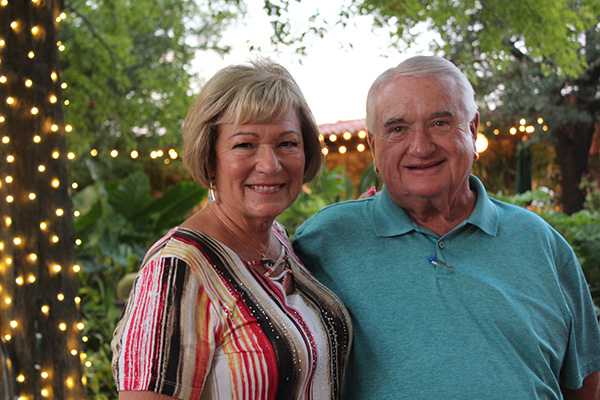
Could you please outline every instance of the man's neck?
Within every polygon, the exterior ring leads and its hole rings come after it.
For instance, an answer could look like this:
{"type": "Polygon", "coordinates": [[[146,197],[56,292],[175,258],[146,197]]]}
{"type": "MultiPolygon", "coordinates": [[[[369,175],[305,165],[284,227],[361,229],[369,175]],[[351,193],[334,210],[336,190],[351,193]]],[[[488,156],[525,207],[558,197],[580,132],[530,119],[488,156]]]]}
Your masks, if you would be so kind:
{"type": "Polygon", "coordinates": [[[429,199],[415,198],[405,201],[400,205],[415,223],[441,236],[449,232],[471,216],[477,201],[477,196],[476,191],[470,189],[462,195],[451,198],[433,198],[429,199]]]}

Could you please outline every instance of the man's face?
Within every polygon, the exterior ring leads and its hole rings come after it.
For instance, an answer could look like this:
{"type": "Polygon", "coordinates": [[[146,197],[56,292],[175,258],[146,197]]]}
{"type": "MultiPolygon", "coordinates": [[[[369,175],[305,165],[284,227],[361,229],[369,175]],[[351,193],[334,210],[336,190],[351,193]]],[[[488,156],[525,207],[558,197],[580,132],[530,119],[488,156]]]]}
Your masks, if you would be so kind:
{"type": "Polygon", "coordinates": [[[450,205],[454,198],[469,190],[468,179],[476,153],[475,144],[479,119],[478,115],[470,122],[462,109],[455,82],[446,77],[426,77],[422,78],[404,77],[395,77],[375,93],[372,110],[376,116],[374,132],[369,132],[369,140],[375,164],[393,200],[402,206],[415,202],[439,199],[446,200],[450,205]]]}

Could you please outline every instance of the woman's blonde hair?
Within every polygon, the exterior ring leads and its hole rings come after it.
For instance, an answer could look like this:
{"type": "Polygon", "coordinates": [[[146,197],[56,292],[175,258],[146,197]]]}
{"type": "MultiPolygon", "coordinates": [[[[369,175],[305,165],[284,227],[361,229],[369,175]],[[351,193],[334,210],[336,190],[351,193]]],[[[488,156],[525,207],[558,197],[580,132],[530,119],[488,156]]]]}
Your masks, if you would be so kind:
{"type": "Polygon", "coordinates": [[[215,146],[219,131],[219,124],[269,123],[282,120],[292,109],[296,112],[300,123],[304,143],[305,163],[303,182],[308,182],[314,179],[320,170],[323,160],[317,125],[305,99],[295,80],[283,66],[266,59],[258,59],[247,64],[233,65],[218,71],[203,87],[187,114],[183,128],[183,162],[191,176],[196,182],[207,188],[212,178],[210,175],[215,165],[215,146]]]}

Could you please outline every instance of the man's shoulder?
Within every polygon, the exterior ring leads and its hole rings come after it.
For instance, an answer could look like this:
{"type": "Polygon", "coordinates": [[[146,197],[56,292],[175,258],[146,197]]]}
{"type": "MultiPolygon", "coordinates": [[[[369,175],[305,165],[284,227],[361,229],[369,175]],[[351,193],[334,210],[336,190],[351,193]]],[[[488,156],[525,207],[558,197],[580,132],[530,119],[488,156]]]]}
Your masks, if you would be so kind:
{"type": "Polygon", "coordinates": [[[306,231],[317,230],[321,231],[334,230],[341,228],[346,228],[358,224],[365,223],[368,211],[374,198],[371,198],[358,200],[350,200],[329,205],[320,210],[302,224],[296,233],[301,234],[306,231]]]}
{"type": "Polygon", "coordinates": [[[489,199],[495,206],[499,213],[500,218],[517,222],[521,222],[527,224],[538,224],[541,226],[548,226],[547,222],[540,216],[534,212],[524,207],[493,198],[489,199]]]}
{"type": "Polygon", "coordinates": [[[347,218],[351,218],[362,217],[368,208],[373,200],[371,197],[367,199],[355,200],[349,200],[329,205],[320,210],[312,217],[308,221],[312,220],[321,222],[329,220],[338,221],[340,216],[347,218]]]}
{"type": "Polygon", "coordinates": [[[325,207],[314,215],[321,214],[338,213],[352,211],[358,211],[367,208],[374,199],[372,196],[371,198],[355,200],[348,200],[332,204],[325,207]]]}
{"type": "Polygon", "coordinates": [[[553,241],[558,238],[562,239],[562,235],[543,218],[536,213],[521,206],[504,202],[496,199],[490,199],[495,205],[498,212],[500,223],[504,231],[519,232],[522,234],[534,235],[540,237],[552,238],[553,241]]]}

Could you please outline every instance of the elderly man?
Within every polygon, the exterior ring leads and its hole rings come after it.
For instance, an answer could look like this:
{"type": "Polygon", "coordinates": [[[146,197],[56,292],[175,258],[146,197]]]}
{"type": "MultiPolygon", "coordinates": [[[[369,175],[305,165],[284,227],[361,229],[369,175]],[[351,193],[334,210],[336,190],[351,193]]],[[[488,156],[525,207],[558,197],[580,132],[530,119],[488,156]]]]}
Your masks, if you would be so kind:
{"type": "Polygon", "coordinates": [[[417,56],[382,74],[372,85],[367,98],[367,127],[376,170],[385,184],[380,194],[363,200],[345,202],[325,208],[298,229],[294,246],[299,256],[317,277],[341,297],[352,313],[355,339],[345,394],[351,399],[526,399],[599,398],[600,334],[588,288],[574,253],[564,239],[538,216],[521,208],[490,199],[480,181],[469,173],[477,154],[475,147],[479,118],[471,84],[453,64],[441,58],[417,56]]]}

